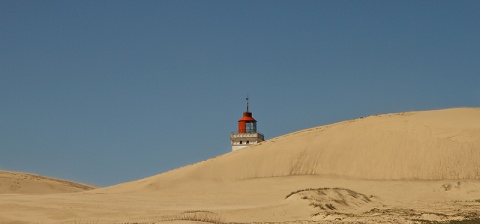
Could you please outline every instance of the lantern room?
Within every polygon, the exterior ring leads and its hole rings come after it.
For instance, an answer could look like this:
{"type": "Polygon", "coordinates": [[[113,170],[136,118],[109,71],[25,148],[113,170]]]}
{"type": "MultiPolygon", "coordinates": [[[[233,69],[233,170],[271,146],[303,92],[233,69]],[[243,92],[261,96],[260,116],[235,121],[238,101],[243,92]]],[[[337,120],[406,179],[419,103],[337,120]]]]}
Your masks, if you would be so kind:
{"type": "Polygon", "coordinates": [[[238,133],[255,133],[257,128],[256,127],[256,120],[252,117],[252,113],[248,111],[247,111],[243,113],[243,117],[238,121],[238,133]]]}

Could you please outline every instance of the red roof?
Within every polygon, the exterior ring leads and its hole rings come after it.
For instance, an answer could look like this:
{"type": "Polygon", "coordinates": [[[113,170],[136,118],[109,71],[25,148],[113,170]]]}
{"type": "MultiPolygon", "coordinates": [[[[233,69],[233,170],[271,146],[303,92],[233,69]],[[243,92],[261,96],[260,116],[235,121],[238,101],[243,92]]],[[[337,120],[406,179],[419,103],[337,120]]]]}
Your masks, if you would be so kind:
{"type": "Polygon", "coordinates": [[[250,112],[245,112],[244,111],[243,116],[239,121],[240,123],[240,121],[251,122],[256,122],[256,120],[252,117],[252,113],[250,112]]]}

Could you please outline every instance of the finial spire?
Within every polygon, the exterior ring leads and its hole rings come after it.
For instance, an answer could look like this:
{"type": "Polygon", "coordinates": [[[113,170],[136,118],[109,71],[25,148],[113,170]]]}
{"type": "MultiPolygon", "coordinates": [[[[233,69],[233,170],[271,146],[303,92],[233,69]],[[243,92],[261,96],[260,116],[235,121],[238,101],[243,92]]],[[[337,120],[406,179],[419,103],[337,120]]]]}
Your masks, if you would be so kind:
{"type": "Polygon", "coordinates": [[[246,112],[249,112],[249,98],[247,94],[246,101],[246,112]]]}

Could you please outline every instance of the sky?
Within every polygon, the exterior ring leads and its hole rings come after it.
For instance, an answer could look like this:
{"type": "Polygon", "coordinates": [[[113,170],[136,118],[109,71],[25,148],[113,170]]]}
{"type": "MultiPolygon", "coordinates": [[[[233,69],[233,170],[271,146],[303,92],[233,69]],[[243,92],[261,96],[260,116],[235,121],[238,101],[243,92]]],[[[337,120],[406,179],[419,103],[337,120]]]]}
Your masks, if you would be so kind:
{"type": "Polygon", "coordinates": [[[71,1],[0,0],[0,169],[32,173],[100,186],[109,186],[150,176],[231,152],[230,133],[237,130],[237,123],[245,109],[245,96],[250,96],[250,110],[257,121],[258,130],[268,139],[304,129],[374,114],[462,107],[480,107],[480,1],[342,1],[257,1],[175,0],[151,1],[93,0],[71,1]]]}

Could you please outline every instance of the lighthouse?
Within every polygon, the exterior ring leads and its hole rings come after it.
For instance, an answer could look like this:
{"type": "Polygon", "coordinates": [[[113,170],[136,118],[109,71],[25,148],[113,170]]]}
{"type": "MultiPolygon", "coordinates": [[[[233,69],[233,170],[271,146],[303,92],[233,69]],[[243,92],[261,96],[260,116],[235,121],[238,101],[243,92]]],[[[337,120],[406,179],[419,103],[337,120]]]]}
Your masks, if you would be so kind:
{"type": "Polygon", "coordinates": [[[257,122],[252,116],[252,112],[249,111],[249,99],[247,95],[246,102],[246,110],[243,114],[243,116],[238,122],[238,132],[232,132],[230,136],[232,148],[232,152],[233,151],[254,145],[264,141],[264,135],[258,132],[257,131],[257,122]]]}

